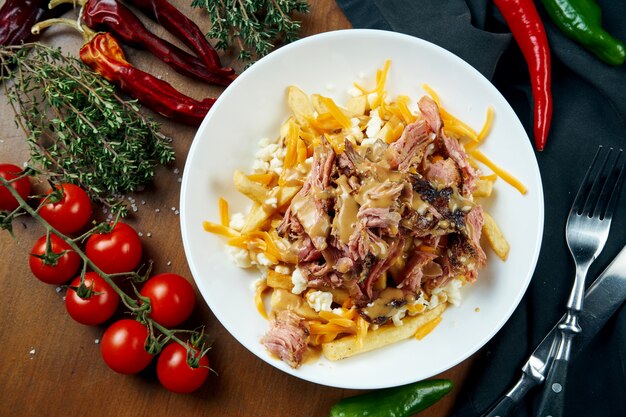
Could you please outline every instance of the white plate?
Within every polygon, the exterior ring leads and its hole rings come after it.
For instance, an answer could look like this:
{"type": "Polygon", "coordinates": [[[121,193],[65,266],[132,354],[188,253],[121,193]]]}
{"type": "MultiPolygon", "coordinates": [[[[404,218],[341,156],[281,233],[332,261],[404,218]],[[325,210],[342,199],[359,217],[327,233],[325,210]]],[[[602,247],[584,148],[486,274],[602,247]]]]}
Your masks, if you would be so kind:
{"type": "Polygon", "coordinates": [[[189,153],[183,177],[181,196],[181,229],[186,256],[199,290],[216,317],[235,338],[258,357],[289,374],[313,382],[342,388],[369,389],[396,386],[427,378],[453,367],[481,348],[504,324],[517,306],[530,281],[540,250],[544,216],[541,178],[530,142],[514,111],[491,83],[467,63],[446,50],[423,40],[397,33],[369,30],[345,30],[312,36],[284,47],[262,59],[243,73],[219,98],[199,128],[189,153]],[[233,188],[232,175],[236,168],[250,173],[258,141],[265,137],[277,138],[281,123],[287,118],[286,87],[296,85],[308,93],[321,93],[345,104],[351,84],[365,73],[366,79],[361,82],[372,84],[376,72],[388,58],[392,61],[387,84],[391,97],[404,93],[416,101],[424,94],[420,86],[425,82],[438,92],[446,109],[478,130],[484,124],[486,108],[491,105],[495,111],[493,128],[481,150],[529,187],[525,196],[501,180],[496,181],[495,200],[486,207],[500,225],[511,244],[510,258],[503,263],[488,249],[488,266],[482,271],[476,284],[463,288],[464,299],[461,307],[449,307],[440,325],[422,341],[412,339],[375,351],[337,362],[322,359],[295,370],[269,355],[259,341],[269,326],[255,309],[251,284],[258,274],[237,268],[226,253],[222,238],[202,231],[203,220],[218,221],[218,197],[225,197],[231,204],[231,212],[242,211],[249,205],[233,188]]]}

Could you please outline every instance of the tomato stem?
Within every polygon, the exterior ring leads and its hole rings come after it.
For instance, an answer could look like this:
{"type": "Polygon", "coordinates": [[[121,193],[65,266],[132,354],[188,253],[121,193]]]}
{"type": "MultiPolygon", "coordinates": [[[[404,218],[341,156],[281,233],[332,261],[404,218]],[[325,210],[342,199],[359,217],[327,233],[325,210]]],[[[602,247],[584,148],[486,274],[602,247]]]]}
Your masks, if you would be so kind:
{"type": "MultiPolygon", "coordinates": [[[[139,296],[140,300],[136,300],[124,292],[115,282],[113,278],[120,276],[132,276],[144,278],[135,271],[107,274],[91,261],[77,243],[93,233],[102,231],[105,224],[108,229],[112,226],[108,223],[99,223],[79,238],[73,239],[60,232],[39,215],[38,211],[41,205],[36,209],[32,209],[28,204],[10,184],[6,179],[0,176],[0,185],[5,186],[18,202],[20,206],[4,217],[4,221],[10,223],[12,219],[26,212],[34,218],[45,228],[47,240],[51,239],[49,234],[53,233],[66,242],[80,257],[83,261],[83,267],[81,273],[81,285],[84,285],[84,277],[88,266],[106,281],[120,297],[123,303],[137,319],[149,329],[149,339],[147,344],[153,350],[152,354],[157,354],[170,339],[189,349],[189,344],[177,337],[176,333],[188,332],[194,334],[198,332],[182,329],[170,329],[165,327],[153,320],[147,315],[151,307],[149,298],[139,296]],[[165,337],[162,341],[154,333],[155,328],[165,337]]],[[[209,350],[203,345],[201,351],[203,356],[209,350]]],[[[113,224],[117,223],[120,217],[119,212],[113,224]]],[[[146,274],[151,272],[151,264],[146,274]]]]}

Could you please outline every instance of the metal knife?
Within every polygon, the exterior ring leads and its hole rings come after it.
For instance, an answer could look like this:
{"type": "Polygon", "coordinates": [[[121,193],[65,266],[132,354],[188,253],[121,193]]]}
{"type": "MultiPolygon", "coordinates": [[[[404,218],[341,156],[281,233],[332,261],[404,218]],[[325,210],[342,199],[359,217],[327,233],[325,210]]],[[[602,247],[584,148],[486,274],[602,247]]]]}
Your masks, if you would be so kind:
{"type": "MultiPolygon", "coordinates": [[[[572,360],[595,336],[607,321],[622,304],[626,298],[626,245],[611,263],[586,291],[584,304],[585,308],[581,313],[579,322],[584,331],[571,349],[572,360]]],[[[522,376],[513,388],[498,401],[481,417],[505,417],[511,413],[530,389],[544,382],[549,367],[548,358],[554,356],[550,354],[554,344],[553,342],[558,332],[557,326],[565,319],[565,314],[540,343],[522,368],[522,376]]]]}

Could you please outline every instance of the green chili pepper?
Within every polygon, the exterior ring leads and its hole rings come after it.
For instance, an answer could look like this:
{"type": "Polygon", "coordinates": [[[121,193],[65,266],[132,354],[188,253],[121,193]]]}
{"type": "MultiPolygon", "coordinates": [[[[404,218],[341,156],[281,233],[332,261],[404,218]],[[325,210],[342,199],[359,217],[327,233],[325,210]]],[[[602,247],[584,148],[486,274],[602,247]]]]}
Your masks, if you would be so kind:
{"type": "Polygon", "coordinates": [[[626,46],[623,42],[609,34],[602,26],[601,17],[601,9],[594,0],[541,0],[548,14],[557,26],[568,36],[582,45],[606,63],[613,65],[621,65],[626,59],[626,46]]]}
{"type": "Polygon", "coordinates": [[[330,411],[330,417],[408,417],[431,406],[453,389],[453,383],[449,380],[426,380],[403,386],[375,391],[361,395],[343,399],[333,406],[330,411]]]}

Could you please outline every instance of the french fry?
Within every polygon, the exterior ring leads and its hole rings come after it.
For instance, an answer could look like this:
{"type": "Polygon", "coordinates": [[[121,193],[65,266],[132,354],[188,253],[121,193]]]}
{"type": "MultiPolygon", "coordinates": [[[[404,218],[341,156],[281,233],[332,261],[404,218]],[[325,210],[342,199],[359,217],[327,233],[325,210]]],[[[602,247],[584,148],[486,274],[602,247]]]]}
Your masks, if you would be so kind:
{"type": "Polygon", "coordinates": [[[472,193],[474,198],[485,198],[490,197],[493,191],[493,187],[495,180],[488,178],[480,178],[476,183],[476,187],[472,193]]]}
{"type": "Polygon", "coordinates": [[[267,197],[269,189],[257,182],[252,180],[246,176],[243,172],[236,170],[233,175],[233,179],[236,189],[254,202],[263,205],[267,197]]]}
{"type": "Polygon", "coordinates": [[[319,115],[323,114],[328,113],[329,110],[323,102],[322,100],[323,98],[324,97],[319,94],[312,94],[310,97],[311,102],[315,110],[318,114],[319,115]]]}
{"type": "Polygon", "coordinates": [[[488,213],[484,212],[484,222],[482,231],[492,249],[502,260],[506,260],[510,249],[510,245],[504,236],[501,230],[493,218],[488,213]]]}
{"type": "Polygon", "coordinates": [[[287,99],[288,105],[299,124],[306,124],[307,118],[313,117],[314,109],[308,96],[300,88],[293,86],[289,86],[287,92],[287,99]]]}
{"type": "Polygon", "coordinates": [[[439,306],[422,314],[404,318],[402,327],[391,324],[380,327],[376,330],[370,330],[361,338],[362,342],[362,347],[358,346],[357,336],[349,336],[338,339],[334,341],[322,344],[322,353],[328,360],[338,360],[347,358],[362,353],[381,348],[383,347],[411,337],[423,326],[440,316],[446,308],[446,304],[440,304],[439,306]]]}
{"type": "Polygon", "coordinates": [[[255,230],[260,229],[263,224],[268,220],[271,215],[266,212],[261,204],[254,203],[249,212],[246,218],[246,221],[241,231],[242,234],[248,233],[255,230]]]}
{"type": "MultiPolygon", "coordinates": [[[[255,201],[246,218],[246,222],[241,232],[244,234],[261,228],[261,227],[279,208],[288,204],[295,195],[300,190],[301,186],[291,186],[275,187],[271,190],[265,189],[266,193],[261,200],[261,202],[255,201]],[[264,204],[266,199],[276,197],[276,207],[272,208],[264,204]]],[[[249,180],[251,183],[259,185],[259,184],[249,180]]]]}
{"type": "Polygon", "coordinates": [[[361,96],[352,97],[348,100],[347,109],[352,115],[357,116],[363,116],[368,109],[368,103],[366,95],[359,95],[361,96]]]}
{"type": "Polygon", "coordinates": [[[283,289],[291,291],[293,288],[293,284],[290,275],[284,274],[279,273],[271,269],[267,273],[266,281],[268,286],[277,289],[283,289]]]}
{"type": "Polygon", "coordinates": [[[306,319],[315,320],[319,320],[319,316],[306,302],[303,298],[284,289],[275,289],[272,293],[270,300],[271,309],[272,313],[283,310],[288,309],[292,310],[293,312],[306,319]]]}
{"type": "Polygon", "coordinates": [[[292,198],[299,192],[302,187],[301,185],[285,185],[287,186],[275,187],[272,191],[272,196],[275,196],[277,199],[277,207],[281,207],[286,205],[291,202],[292,198]]]}

